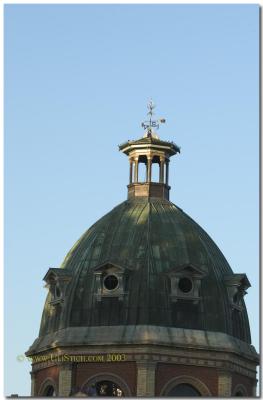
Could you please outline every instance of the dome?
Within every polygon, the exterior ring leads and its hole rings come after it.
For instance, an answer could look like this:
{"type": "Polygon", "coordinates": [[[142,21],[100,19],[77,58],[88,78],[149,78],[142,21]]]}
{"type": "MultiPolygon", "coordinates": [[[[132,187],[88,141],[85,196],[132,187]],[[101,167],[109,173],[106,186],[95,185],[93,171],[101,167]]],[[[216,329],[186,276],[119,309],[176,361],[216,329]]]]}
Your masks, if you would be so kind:
{"type": "Polygon", "coordinates": [[[51,307],[49,294],[44,309],[40,331],[40,337],[58,329],[59,318],[59,329],[70,327],[108,326],[119,325],[149,325],[204,330],[227,333],[244,341],[250,342],[249,326],[244,301],[239,302],[240,311],[233,315],[233,308],[229,300],[229,283],[234,280],[236,285],[247,285],[245,274],[234,274],[222,253],[206,232],[181,209],[169,201],[161,198],[140,198],[126,200],[103,217],[87,230],[68,253],[60,269],[61,274],[71,278],[67,288],[67,297],[62,315],[57,314],[57,323],[50,324],[51,307]]]}
{"type": "Polygon", "coordinates": [[[103,396],[147,397],[174,396],[184,395],[229,397],[238,393],[255,395],[256,379],[256,368],[259,359],[255,349],[250,343],[250,331],[246,308],[243,298],[250,284],[245,273],[234,273],[220,250],[206,232],[180,208],[170,201],[169,170],[170,158],[181,151],[175,143],[158,139],[154,132],[165,119],[152,121],[153,102],[149,102],[150,120],[141,124],[148,134],[138,140],[125,142],[118,148],[129,158],[129,171],[128,198],[100,219],[83,234],[66,256],[60,268],[49,268],[44,278],[48,292],[42,316],[39,336],[25,354],[32,358],[31,394],[43,396],[52,388],[52,394],[56,393],[61,397],[93,393],[103,396]]]}

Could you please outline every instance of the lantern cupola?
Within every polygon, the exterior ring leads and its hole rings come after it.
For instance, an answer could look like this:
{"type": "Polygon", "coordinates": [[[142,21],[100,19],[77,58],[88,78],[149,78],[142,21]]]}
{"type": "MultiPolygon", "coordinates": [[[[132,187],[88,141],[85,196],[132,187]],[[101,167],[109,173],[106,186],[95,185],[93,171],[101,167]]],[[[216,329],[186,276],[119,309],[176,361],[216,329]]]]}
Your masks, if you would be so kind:
{"type": "Polygon", "coordinates": [[[126,154],[129,158],[130,169],[128,189],[128,199],[139,197],[148,197],[161,198],[169,200],[169,192],[170,188],[169,183],[169,167],[170,157],[180,152],[180,148],[175,143],[166,141],[160,140],[154,128],[158,129],[160,124],[165,123],[165,119],[161,118],[157,120],[152,119],[154,113],[153,111],[155,107],[154,103],[151,100],[148,105],[149,113],[148,111],[149,120],[142,123],[142,127],[145,129],[144,136],[140,139],[132,141],[128,141],[119,146],[119,150],[126,154]]]}

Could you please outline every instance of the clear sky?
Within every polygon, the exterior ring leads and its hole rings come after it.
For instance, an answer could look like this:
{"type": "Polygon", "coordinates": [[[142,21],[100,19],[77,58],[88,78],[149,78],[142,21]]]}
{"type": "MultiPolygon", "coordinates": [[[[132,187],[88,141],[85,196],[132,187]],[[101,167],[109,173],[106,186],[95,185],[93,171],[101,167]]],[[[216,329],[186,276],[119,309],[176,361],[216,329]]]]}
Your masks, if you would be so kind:
{"type": "Polygon", "coordinates": [[[171,201],[178,205],[204,228],[216,242],[235,272],[246,272],[251,283],[246,300],[251,325],[253,345],[258,349],[259,228],[259,193],[258,186],[259,164],[259,78],[258,30],[259,10],[258,5],[5,5],[5,57],[4,61],[5,83],[5,370],[5,394],[17,393],[27,396],[30,392],[30,362],[16,360],[26,351],[38,334],[42,310],[47,292],[42,279],[49,267],[59,267],[68,250],[87,228],[116,205],[126,199],[128,176],[128,161],[116,146],[128,139],[139,138],[143,133],[140,125],[146,116],[146,103],[151,96],[157,105],[156,113],[168,120],[159,132],[161,138],[175,141],[181,148],[181,154],[172,158],[170,168],[171,201]]]}

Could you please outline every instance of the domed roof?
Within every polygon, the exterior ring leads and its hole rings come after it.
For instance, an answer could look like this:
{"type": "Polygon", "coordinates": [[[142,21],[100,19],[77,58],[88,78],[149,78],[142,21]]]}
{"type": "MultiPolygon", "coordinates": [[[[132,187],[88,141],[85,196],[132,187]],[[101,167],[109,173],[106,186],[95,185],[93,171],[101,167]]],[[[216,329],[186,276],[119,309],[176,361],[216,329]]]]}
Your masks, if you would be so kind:
{"type": "Polygon", "coordinates": [[[151,119],[154,107],[151,101],[149,107],[150,120],[141,125],[147,129],[147,135],[139,140],[126,142],[118,148],[128,156],[130,169],[128,189],[128,200],[123,202],[103,217],[84,233],[67,255],[60,268],[50,268],[44,278],[49,289],[42,317],[39,336],[29,350],[30,354],[54,347],[124,343],[136,344],[141,343],[179,346],[183,344],[211,348],[216,345],[220,350],[230,348],[236,352],[255,352],[250,345],[250,329],[245,304],[243,298],[250,284],[245,274],[234,274],[224,256],[210,237],[202,228],[178,207],[169,201],[169,159],[181,151],[175,143],[161,140],[154,133],[153,128],[164,122],[164,119],[155,121],[151,119]],[[156,183],[152,176],[152,164],[157,164],[159,168],[159,177],[156,183]],[[145,177],[140,182],[139,165],[145,168],[145,177]]]}
{"type": "MultiPolygon", "coordinates": [[[[63,306],[57,312],[55,320],[51,322],[52,293],[48,295],[43,313],[40,331],[40,337],[61,329],[70,327],[127,326],[150,325],[190,329],[195,329],[226,333],[250,343],[249,325],[245,305],[241,295],[249,285],[245,274],[234,274],[222,253],[206,232],[192,219],[178,207],[164,198],[139,197],[126,200],[104,216],[86,231],[69,252],[60,268],[51,269],[46,277],[47,281],[55,276],[60,283],[60,290],[65,293],[63,306]]],[[[60,298],[60,292],[57,296],[58,303],[60,298]]]]}

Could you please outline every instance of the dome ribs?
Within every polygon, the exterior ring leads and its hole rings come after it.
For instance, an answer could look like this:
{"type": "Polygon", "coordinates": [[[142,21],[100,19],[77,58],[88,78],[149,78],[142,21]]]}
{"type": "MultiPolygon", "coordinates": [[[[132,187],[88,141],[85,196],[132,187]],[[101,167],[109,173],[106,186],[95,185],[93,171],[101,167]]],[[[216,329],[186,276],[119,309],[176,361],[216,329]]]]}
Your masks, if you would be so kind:
{"type": "Polygon", "coordinates": [[[138,239],[131,248],[133,254],[129,254],[136,262],[136,269],[132,277],[132,281],[130,285],[129,308],[129,317],[130,315],[129,323],[142,324],[146,321],[148,322],[149,315],[148,310],[149,299],[148,288],[148,257],[147,253],[148,233],[148,219],[150,207],[148,201],[142,205],[141,213],[140,211],[135,227],[138,239]],[[139,258],[137,253],[138,247],[140,249],[139,258]]]}
{"type": "Polygon", "coordinates": [[[147,204],[142,204],[144,205],[137,204],[136,207],[130,207],[131,211],[127,219],[122,231],[119,232],[118,243],[118,247],[122,252],[124,246],[127,250],[125,260],[121,257],[122,262],[125,261],[123,266],[125,267],[128,264],[131,269],[137,269],[138,265],[131,262],[131,260],[136,260],[137,251],[137,247],[139,247],[142,241],[141,238],[144,233],[145,211],[147,204]],[[126,239],[124,244],[124,238],[126,239]]]}
{"type": "Polygon", "coordinates": [[[213,330],[209,327],[211,322],[214,327],[215,331],[222,329],[222,326],[224,326],[224,332],[229,333],[231,332],[231,320],[229,304],[227,298],[226,288],[223,282],[224,267],[222,268],[221,258],[218,257],[218,252],[214,253],[213,244],[209,236],[207,235],[200,229],[200,238],[202,241],[203,245],[207,250],[207,254],[210,260],[209,265],[212,270],[210,274],[207,279],[210,279],[211,282],[206,284],[207,292],[208,290],[206,301],[204,302],[204,306],[206,310],[206,322],[210,330],[213,330]],[[219,304],[218,299],[221,296],[221,301],[219,304]],[[225,296],[220,295],[225,292],[225,296]],[[213,312],[213,308],[218,311],[213,312]],[[221,306],[221,310],[217,308],[221,306]],[[203,239],[205,235],[206,240],[203,239]],[[214,304],[214,306],[210,306],[214,304]]]}
{"type": "MultiPolygon", "coordinates": [[[[188,257],[187,246],[185,240],[185,236],[178,218],[175,220],[174,216],[174,212],[178,210],[171,208],[171,203],[165,204],[159,204],[160,209],[159,214],[161,220],[159,225],[163,225],[163,229],[162,236],[164,238],[164,242],[161,247],[162,253],[162,259],[166,259],[169,260],[163,268],[163,271],[167,270],[176,264],[181,265],[189,262],[188,257]]],[[[158,242],[158,235],[156,239],[158,242]]]]}
{"type": "Polygon", "coordinates": [[[109,223],[110,231],[110,235],[107,235],[106,239],[103,244],[103,249],[104,259],[114,261],[114,256],[112,250],[113,244],[115,239],[122,224],[122,220],[125,219],[126,215],[125,216],[126,210],[125,203],[120,203],[122,204],[118,207],[121,211],[121,213],[118,212],[111,217],[114,217],[110,219],[110,225],[109,223]]]}
{"type": "Polygon", "coordinates": [[[166,324],[171,325],[171,319],[169,305],[169,294],[167,290],[166,278],[163,274],[163,264],[160,253],[160,249],[163,244],[156,240],[156,227],[162,226],[160,219],[160,215],[158,211],[158,206],[161,206],[161,202],[157,201],[150,203],[151,214],[149,220],[149,238],[148,242],[149,250],[148,260],[149,266],[149,288],[151,309],[150,310],[151,324],[156,325],[164,325],[166,324]]]}
{"type": "MultiPolygon", "coordinates": [[[[137,198],[123,202],[102,218],[83,234],[67,255],[61,266],[74,274],[68,288],[68,292],[60,320],[60,329],[72,326],[132,325],[154,325],[225,332],[232,335],[231,309],[223,277],[227,273],[232,275],[232,271],[223,255],[211,238],[199,225],[178,207],[165,199],[155,198],[137,198]],[[182,267],[191,268],[191,265],[202,270],[207,267],[206,276],[201,280],[200,293],[197,303],[191,305],[186,300],[174,301],[171,297],[170,277],[173,271],[183,271],[182,267]],[[125,270],[125,286],[122,300],[115,296],[104,298],[101,302],[97,300],[94,271],[94,267],[104,264],[114,264],[125,270]],[[189,316],[194,312],[199,315],[194,325],[189,316]]],[[[43,312],[40,335],[45,335],[57,327],[50,325],[50,309],[48,299],[43,312]]],[[[250,341],[248,322],[244,305],[242,317],[246,341],[250,341]]]]}

